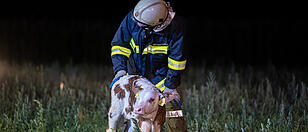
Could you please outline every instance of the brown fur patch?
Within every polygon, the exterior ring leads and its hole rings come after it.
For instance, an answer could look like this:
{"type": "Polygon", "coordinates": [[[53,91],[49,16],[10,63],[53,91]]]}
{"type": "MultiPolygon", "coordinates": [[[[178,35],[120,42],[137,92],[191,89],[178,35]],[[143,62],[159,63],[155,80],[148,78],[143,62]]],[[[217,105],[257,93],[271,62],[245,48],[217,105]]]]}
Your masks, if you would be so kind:
{"type": "Polygon", "coordinates": [[[125,110],[126,114],[129,114],[131,112],[129,107],[126,107],[125,110]]]}
{"type": "Polygon", "coordinates": [[[142,87],[137,85],[134,85],[133,89],[135,89],[133,90],[137,92],[136,93],[140,91],[141,89],[142,91],[142,87]]]}
{"type": "Polygon", "coordinates": [[[133,106],[136,101],[136,98],[134,97],[135,95],[131,92],[130,91],[129,104],[129,108],[128,106],[125,110],[127,114],[130,113],[134,110],[134,107],[133,106]]]}
{"type": "Polygon", "coordinates": [[[125,96],[125,89],[124,91],[121,87],[120,89],[120,85],[118,83],[114,89],[115,94],[116,94],[119,99],[123,99],[125,96]]]}
{"type": "Polygon", "coordinates": [[[159,106],[156,116],[154,120],[153,125],[157,125],[155,126],[160,127],[165,123],[166,117],[166,107],[164,106],[159,106]]]}
{"type": "Polygon", "coordinates": [[[128,84],[125,84],[124,86],[126,90],[130,92],[129,99],[129,107],[125,109],[125,110],[127,114],[133,111],[134,110],[133,106],[136,101],[135,94],[141,90],[142,89],[141,86],[137,86],[134,84],[133,84],[135,80],[136,80],[138,79],[142,77],[140,76],[134,76],[128,79],[128,84]]]}
{"type": "MultiPolygon", "coordinates": [[[[140,78],[142,77],[140,76],[134,76],[128,79],[128,84],[126,84],[123,86],[127,89],[126,90],[131,92],[132,91],[133,91],[135,95],[137,93],[136,90],[134,90],[134,84],[135,86],[134,81],[140,78]]],[[[137,87],[140,88],[142,87],[137,87]]]]}
{"type": "Polygon", "coordinates": [[[130,92],[131,90],[131,86],[133,85],[129,84],[125,84],[124,87],[126,90],[130,92]]]}
{"type": "Polygon", "coordinates": [[[129,84],[131,84],[136,80],[142,77],[140,76],[135,76],[128,79],[129,84]]]}

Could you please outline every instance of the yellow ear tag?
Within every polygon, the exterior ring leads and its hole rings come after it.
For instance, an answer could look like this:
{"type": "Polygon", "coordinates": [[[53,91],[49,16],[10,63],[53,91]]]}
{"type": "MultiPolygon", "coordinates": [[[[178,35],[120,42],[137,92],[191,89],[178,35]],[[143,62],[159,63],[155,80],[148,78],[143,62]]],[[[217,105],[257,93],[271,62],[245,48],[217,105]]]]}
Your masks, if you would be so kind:
{"type": "Polygon", "coordinates": [[[166,104],[165,99],[166,98],[161,98],[163,99],[159,100],[159,104],[160,106],[164,106],[166,104]]]}
{"type": "Polygon", "coordinates": [[[135,97],[136,99],[139,95],[140,91],[136,93],[135,97]]]}

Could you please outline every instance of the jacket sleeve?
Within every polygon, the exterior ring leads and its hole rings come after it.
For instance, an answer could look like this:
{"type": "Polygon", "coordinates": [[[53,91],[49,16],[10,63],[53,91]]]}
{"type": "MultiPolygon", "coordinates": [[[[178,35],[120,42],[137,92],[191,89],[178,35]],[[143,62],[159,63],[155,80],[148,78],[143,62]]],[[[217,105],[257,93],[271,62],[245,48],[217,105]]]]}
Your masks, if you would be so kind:
{"type": "Polygon", "coordinates": [[[127,71],[127,61],[131,53],[131,48],[129,44],[129,42],[131,38],[130,24],[131,22],[131,13],[130,11],[122,21],[115,34],[113,39],[111,43],[111,59],[112,61],[114,74],[116,74],[118,70],[123,70],[127,71]]]}
{"type": "Polygon", "coordinates": [[[180,84],[181,79],[181,75],[185,69],[186,65],[186,56],[184,52],[184,31],[183,27],[181,28],[177,28],[177,32],[176,30],[172,35],[172,39],[169,44],[168,66],[168,69],[166,77],[164,84],[167,88],[173,89],[177,88],[180,84]]]}

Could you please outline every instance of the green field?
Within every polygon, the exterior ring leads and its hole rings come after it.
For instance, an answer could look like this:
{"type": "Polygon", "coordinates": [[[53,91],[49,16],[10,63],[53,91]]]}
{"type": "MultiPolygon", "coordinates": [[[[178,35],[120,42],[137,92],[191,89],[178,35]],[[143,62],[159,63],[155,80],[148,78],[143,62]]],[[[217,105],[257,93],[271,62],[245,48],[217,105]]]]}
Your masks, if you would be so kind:
{"type": "MultiPolygon", "coordinates": [[[[229,65],[224,66],[218,65],[208,66],[204,64],[200,66],[189,66],[182,78],[182,87],[184,91],[184,111],[189,131],[215,131],[219,132],[224,131],[255,131],[260,132],[308,131],[308,88],[302,73],[285,69],[278,69],[271,65],[264,67],[243,66],[229,65]]],[[[112,68],[109,66],[95,65],[75,65],[71,64],[63,65],[56,63],[49,65],[21,64],[12,64],[0,63],[0,131],[83,131],[105,131],[107,123],[107,112],[110,105],[110,90],[109,85],[112,78],[112,68]]]]}

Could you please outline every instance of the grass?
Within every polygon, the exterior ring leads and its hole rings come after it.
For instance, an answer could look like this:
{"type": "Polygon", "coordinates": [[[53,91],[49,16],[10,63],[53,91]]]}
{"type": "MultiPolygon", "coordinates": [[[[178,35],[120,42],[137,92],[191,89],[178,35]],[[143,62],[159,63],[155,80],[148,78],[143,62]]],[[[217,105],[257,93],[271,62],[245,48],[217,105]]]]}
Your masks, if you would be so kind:
{"type": "MultiPolygon", "coordinates": [[[[200,66],[190,66],[184,74],[182,78],[182,87],[184,91],[184,112],[189,131],[223,131],[227,132],[238,131],[260,131],[264,132],[279,131],[308,131],[308,119],[307,112],[308,99],[307,95],[308,91],[306,84],[296,71],[292,71],[287,69],[278,69],[271,65],[262,68],[250,66],[237,66],[233,65],[229,66],[216,65],[212,66],[202,65],[200,66]]],[[[107,124],[107,114],[110,104],[110,92],[109,85],[112,78],[112,68],[109,66],[91,65],[74,65],[72,64],[62,65],[55,63],[49,65],[21,64],[12,64],[0,63],[0,131],[105,131],[107,124]]]]}

